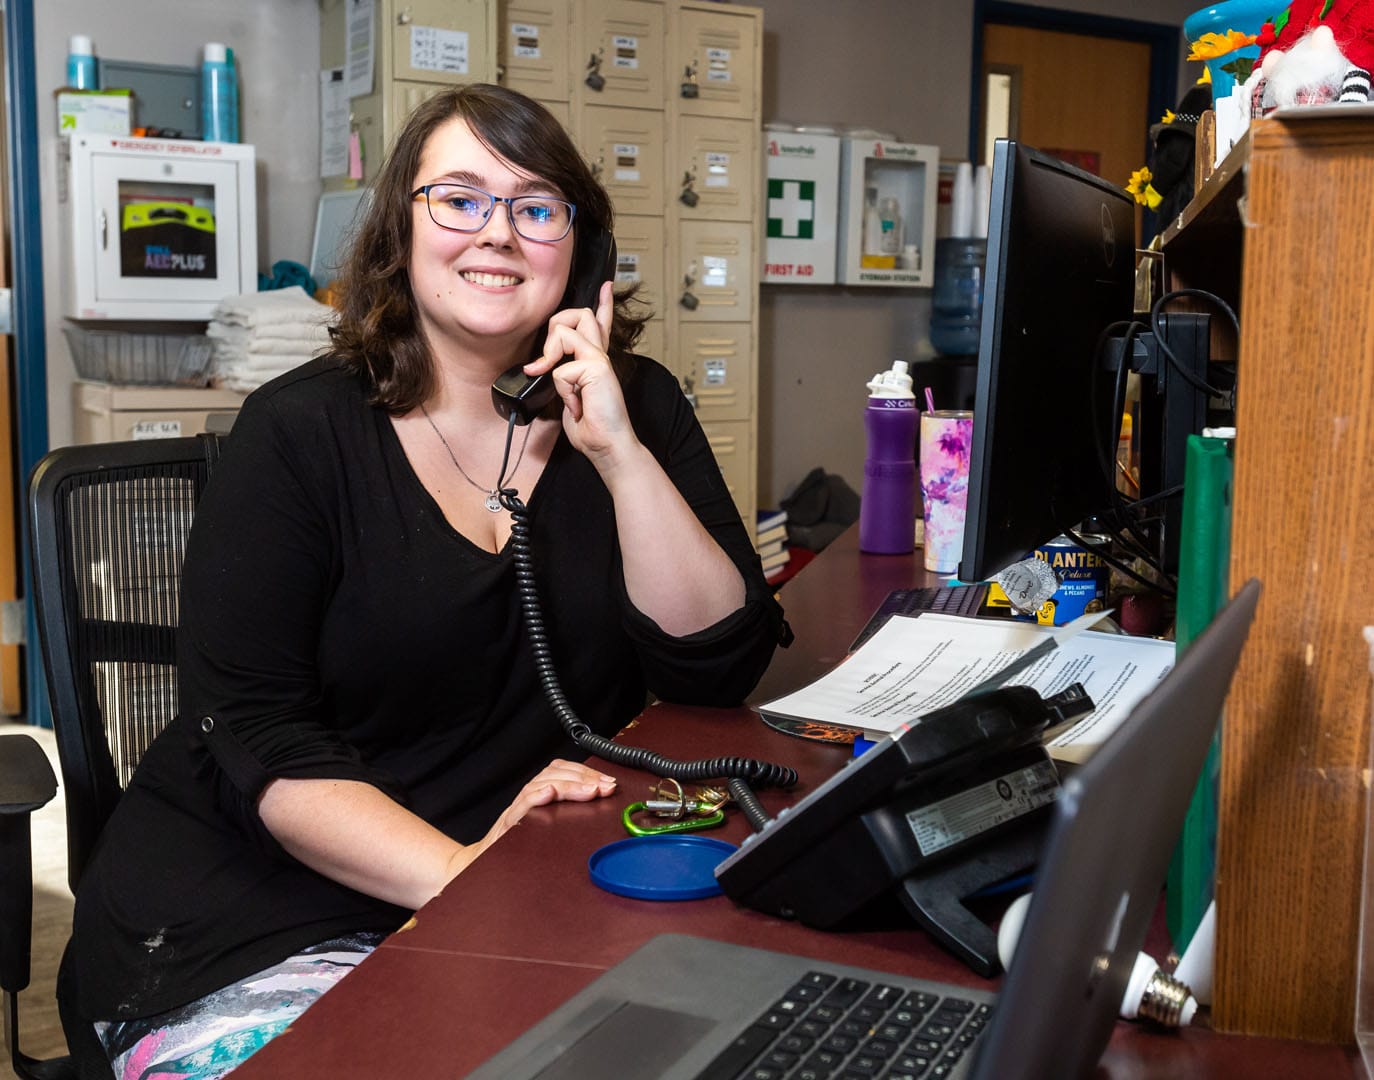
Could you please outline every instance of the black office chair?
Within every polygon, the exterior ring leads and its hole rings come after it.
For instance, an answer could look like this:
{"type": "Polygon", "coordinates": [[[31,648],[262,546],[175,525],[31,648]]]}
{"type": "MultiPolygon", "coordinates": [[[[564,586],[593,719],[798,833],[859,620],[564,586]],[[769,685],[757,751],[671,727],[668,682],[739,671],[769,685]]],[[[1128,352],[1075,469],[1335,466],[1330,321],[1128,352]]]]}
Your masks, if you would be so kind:
{"type": "MultiPolygon", "coordinates": [[[[65,447],[52,451],[37,464],[28,486],[33,596],[65,792],[69,882],[74,893],[100,832],[149,744],[177,713],[175,644],[182,560],[196,506],[221,450],[220,435],[65,447]]],[[[38,1061],[20,1051],[17,997],[30,978],[32,880],[29,815],[55,795],[55,780],[41,748],[26,734],[0,737],[0,988],[4,991],[6,1032],[15,1073],[27,1080],[77,1076],[72,1057],[38,1061]]]]}

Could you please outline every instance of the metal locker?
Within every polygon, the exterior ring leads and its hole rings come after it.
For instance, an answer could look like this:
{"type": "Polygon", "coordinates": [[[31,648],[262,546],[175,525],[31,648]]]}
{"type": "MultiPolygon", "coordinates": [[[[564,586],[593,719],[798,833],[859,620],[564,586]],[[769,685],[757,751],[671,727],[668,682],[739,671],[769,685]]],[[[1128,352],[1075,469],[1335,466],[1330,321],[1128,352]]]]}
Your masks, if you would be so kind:
{"type": "MultiPolygon", "coordinates": [[[[350,127],[360,141],[364,183],[372,181],[410,111],[424,99],[448,86],[496,80],[495,6],[488,0],[380,0],[375,4],[371,39],[374,50],[371,91],[351,97],[349,104],[350,127]]],[[[326,69],[349,69],[354,45],[349,19],[355,6],[344,0],[320,0],[320,66],[326,69]]],[[[357,181],[343,174],[324,178],[325,190],[336,190],[353,185],[357,181]]]]}
{"type": "Polygon", "coordinates": [[[755,509],[755,456],[753,442],[753,425],[746,421],[720,421],[701,424],[730,492],[743,517],[747,514],[747,520],[753,521],[755,509]]]}
{"type": "Polygon", "coordinates": [[[674,178],[678,185],[679,215],[685,219],[753,221],[758,185],[758,133],[751,121],[689,116],[682,116],[679,123],[674,156],[674,178]]]}
{"type": "Polygon", "coordinates": [[[567,131],[571,133],[573,127],[571,117],[571,105],[565,101],[547,101],[542,103],[567,131]]]}
{"type": "Polygon", "coordinates": [[[677,298],[679,318],[684,322],[739,321],[747,322],[753,318],[754,272],[754,224],[750,222],[717,222],[683,221],[680,225],[680,269],[677,298]]]}
{"type": "Polygon", "coordinates": [[[570,85],[570,0],[503,0],[500,6],[498,34],[498,51],[501,81],[503,85],[541,101],[568,101],[570,85]]]}
{"type": "Polygon", "coordinates": [[[576,27],[575,39],[580,46],[574,56],[574,78],[580,80],[579,91],[582,103],[661,110],[664,106],[665,20],[663,5],[641,0],[586,0],[580,11],[586,16],[576,27]]]}
{"type": "Polygon", "coordinates": [[[684,389],[695,397],[697,413],[702,423],[732,420],[747,421],[751,418],[754,400],[755,370],[752,323],[681,323],[675,354],[681,367],[684,389]]]}
{"type": "MultiPolygon", "coordinates": [[[[449,85],[440,85],[432,83],[418,83],[398,82],[393,84],[391,130],[395,133],[389,142],[394,142],[412,112],[425,101],[449,89],[449,85]]],[[[381,165],[379,160],[373,164],[371,172],[375,176],[375,170],[381,165]]]]}
{"type": "Polygon", "coordinates": [[[642,284],[638,296],[660,319],[665,313],[665,226],[662,218],[623,215],[617,214],[615,224],[618,263],[615,280],[617,288],[636,283],[642,284]]]}
{"type": "Polygon", "coordinates": [[[389,35],[392,60],[390,79],[451,84],[494,81],[496,73],[492,61],[493,51],[489,43],[494,37],[494,7],[486,0],[392,0],[391,4],[383,4],[384,19],[387,8],[391,8],[391,19],[383,28],[384,35],[389,35]]]}
{"type": "Polygon", "coordinates": [[[578,122],[577,140],[593,170],[611,197],[617,214],[663,214],[665,200],[664,171],[665,137],[663,113],[645,110],[588,105],[582,109],[578,122]]]}
{"type": "Polygon", "coordinates": [[[724,10],[700,10],[684,6],[678,13],[676,52],[670,73],[670,94],[676,99],[680,113],[746,119],[755,118],[760,70],[758,28],[760,24],[754,14],[724,10]]]}

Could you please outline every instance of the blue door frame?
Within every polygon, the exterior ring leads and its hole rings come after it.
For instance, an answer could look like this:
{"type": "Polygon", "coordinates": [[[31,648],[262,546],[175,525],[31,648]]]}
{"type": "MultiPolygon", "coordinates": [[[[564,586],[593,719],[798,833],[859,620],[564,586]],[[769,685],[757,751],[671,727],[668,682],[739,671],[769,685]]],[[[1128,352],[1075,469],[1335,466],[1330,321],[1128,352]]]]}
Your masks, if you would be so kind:
{"type": "Polygon", "coordinates": [[[9,175],[13,315],[17,514],[20,520],[21,590],[26,598],[26,646],[24,650],[24,697],[26,718],[31,722],[51,727],[50,710],[29,585],[31,556],[27,525],[27,477],[48,448],[49,441],[40,184],[33,0],[4,0],[5,73],[9,112],[6,128],[9,175]]]}

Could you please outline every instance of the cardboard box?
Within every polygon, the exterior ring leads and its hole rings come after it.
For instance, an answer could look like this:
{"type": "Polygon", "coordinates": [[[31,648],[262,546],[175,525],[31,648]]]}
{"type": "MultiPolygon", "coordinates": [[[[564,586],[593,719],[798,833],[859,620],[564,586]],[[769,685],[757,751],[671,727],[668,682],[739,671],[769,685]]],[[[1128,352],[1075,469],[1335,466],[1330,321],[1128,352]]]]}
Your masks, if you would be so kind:
{"type": "Polygon", "coordinates": [[[84,91],[60,89],[56,93],[58,113],[58,131],[60,135],[91,134],[129,135],[133,129],[133,97],[127,89],[104,91],[84,91]]]}

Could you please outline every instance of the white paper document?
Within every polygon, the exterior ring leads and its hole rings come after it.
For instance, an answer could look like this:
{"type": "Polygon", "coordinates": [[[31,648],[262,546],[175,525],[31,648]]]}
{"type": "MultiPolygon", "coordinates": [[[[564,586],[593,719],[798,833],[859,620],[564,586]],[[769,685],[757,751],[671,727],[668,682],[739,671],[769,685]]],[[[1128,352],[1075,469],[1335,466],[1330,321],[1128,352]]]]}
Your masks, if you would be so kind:
{"type": "Polygon", "coordinates": [[[323,69],[320,73],[320,176],[325,179],[346,174],[348,166],[349,104],[344,68],[323,69]]]}
{"type": "MultiPolygon", "coordinates": [[[[1007,620],[978,619],[927,612],[915,617],[893,616],[856,651],[829,673],[804,688],[759,706],[763,715],[847,726],[876,739],[960,698],[1060,629],[1007,620]]],[[[1068,638],[1006,684],[1030,686],[1046,697],[1076,682],[1082,684],[1096,708],[1047,743],[1053,757],[1071,761],[1085,760],[1174,665],[1175,643],[1161,640],[1087,631],[1068,638]]]]}

